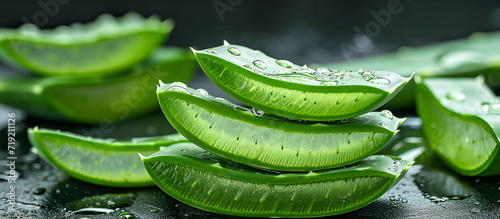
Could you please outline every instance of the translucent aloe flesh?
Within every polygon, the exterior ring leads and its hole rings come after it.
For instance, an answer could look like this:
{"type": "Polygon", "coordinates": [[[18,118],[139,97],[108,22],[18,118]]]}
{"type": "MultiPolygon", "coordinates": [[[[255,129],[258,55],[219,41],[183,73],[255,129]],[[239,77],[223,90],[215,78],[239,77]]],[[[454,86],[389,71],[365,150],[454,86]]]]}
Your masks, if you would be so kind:
{"type": "Polygon", "coordinates": [[[314,122],[294,121],[280,117],[264,114],[260,111],[245,109],[237,106],[224,99],[211,96],[203,89],[195,90],[187,87],[181,83],[175,82],[171,84],[163,84],[157,91],[160,105],[165,115],[174,128],[191,141],[203,148],[213,153],[236,162],[267,169],[290,171],[306,171],[337,167],[353,163],[369,156],[385,146],[397,132],[397,128],[405,120],[395,117],[388,111],[368,113],[348,120],[318,123],[314,122]]]}
{"type": "Polygon", "coordinates": [[[122,120],[150,112],[158,108],[154,87],[158,80],[171,81],[188,81],[192,76],[196,68],[196,64],[192,54],[185,49],[170,47],[158,48],[145,63],[137,66],[129,72],[120,75],[108,77],[90,77],[78,78],[66,76],[50,77],[0,76],[0,103],[12,106],[27,111],[30,115],[46,119],[67,120],[83,123],[97,124],[103,121],[111,121],[122,120]]]}
{"type": "MultiPolygon", "coordinates": [[[[487,33],[475,33],[467,38],[443,42],[436,43],[424,46],[414,47],[403,47],[395,52],[386,54],[367,57],[345,61],[325,64],[316,64],[313,66],[323,66],[340,69],[356,70],[360,68],[366,69],[391,71],[407,77],[414,72],[422,77],[458,77],[484,75],[486,76],[486,81],[493,83],[500,80],[496,73],[500,70],[500,54],[496,51],[500,51],[500,31],[487,33]]],[[[392,109],[408,107],[414,104],[414,85],[411,81],[399,94],[385,106],[392,109]]]]}
{"type": "Polygon", "coordinates": [[[60,26],[53,30],[39,30],[34,24],[26,24],[17,29],[0,29],[0,58],[12,65],[22,67],[39,74],[52,76],[57,75],[102,75],[118,73],[147,58],[153,50],[162,44],[168,36],[174,25],[171,20],[162,21],[157,17],[144,18],[135,13],[128,13],[124,17],[116,18],[109,15],[102,15],[95,21],[84,25],[77,23],[67,26],[60,26]]]}
{"type": "Polygon", "coordinates": [[[194,52],[199,64],[211,80],[220,88],[227,93],[245,104],[272,114],[295,119],[321,121],[335,120],[353,117],[375,109],[382,105],[398,93],[410,79],[402,77],[395,73],[383,71],[342,71],[323,68],[312,69],[306,66],[298,66],[286,60],[277,60],[267,56],[261,52],[237,45],[226,44],[222,46],[194,52]]]}
{"type": "Polygon", "coordinates": [[[181,142],[188,142],[181,134],[173,134],[164,136],[145,138],[134,138],[130,140],[102,139],[87,137],[71,133],[36,127],[28,130],[28,136],[33,147],[36,147],[38,152],[43,158],[62,171],[71,176],[86,182],[102,185],[116,187],[138,187],[155,185],[144,168],[140,158],[136,153],[146,154],[150,155],[158,151],[160,147],[164,147],[181,142]]]}
{"type": "Polygon", "coordinates": [[[423,122],[422,127],[429,141],[430,147],[454,170],[464,175],[496,175],[500,174],[499,138],[500,134],[500,102],[489,88],[480,79],[468,78],[426,78],[417,84],[417,111],[423,122]]]}
{"type": "Polygon", "coordinates": [[[343,168],[305,173],[284,173],[270,172],[254,169],[216,156],[202,149],[191,143],[179,143],[171,146],[143,159],[144,164],[148,172],[159,187],[169,195],[189,205],[211,212],[235,216],[258,217],[313,217],[339,214],[355,210],[364,206],[375,200],[383,194],[402,178],[411,165],[408,161],[393,157],[379,155],[370,157],[352,166],[343,168]]]}

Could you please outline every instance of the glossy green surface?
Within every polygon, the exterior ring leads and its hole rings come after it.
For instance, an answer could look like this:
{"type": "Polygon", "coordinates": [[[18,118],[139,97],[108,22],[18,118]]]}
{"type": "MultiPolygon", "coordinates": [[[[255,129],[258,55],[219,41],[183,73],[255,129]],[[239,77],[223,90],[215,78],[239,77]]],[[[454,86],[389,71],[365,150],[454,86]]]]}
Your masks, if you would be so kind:
{"type": "Polygon", "coordinates": [[[458,78],[454,79],[446,78],[423,78],[417,85],[417,107],[418,113],[422,120],[423,129],[429,141],[430,146],[448,166],[463,175],[500,175],[499,135],[500,137],[500,102],[491,90],[486,86],[481,78],[458,78]]]}
{"type": "Polygon", "coordinates": [[[24,110],[30,115],[46,119],[67,120],[76,122],[93,124],[106,123],[113,121],[122,120],[147,113],[158,109],[158,105],[154,87],[158,80],[169,81],[188,81],[192,76],[196,68],[196,64],[192,55],[185,49],[170,47],[158,48],[144,64],[138,65],[127,73],[110,77],[92,77],[78,78],[66,76],[52,77],[0,76],[0,103],[24,110]]]}
{"type": "MultiPolygon", "coordinates": [[[[171,197],[156,186],[137,188],[114,188],[87,183],[71,177],[29,151],[30,145],[26,136],[26,127],[45,124],[41,127],[51,127],[55,129],[70,130],[75,133],[84,133],[89,130],[89,125],[80,125],[42,121],[31,118],[27,120],[21,120],[16,120],[16,157],[16,170],[19,174],[16,184],[17,213],[26,218],[61,218],[90,217],[94,219],[103,218],[118,218],[123,211],[130,212],[137,218],[198,218],[217,219],[236,218],[232,216],[210,213],[187,205],[171,197]],[[87,199],[106,194],[120,194],[133,192],[137,197],[131,205],[107,214],[84,212],[72,214],[69,204],[83,199],[87,199]],[[26,201],[26,204],[20,203],[26,201]]],[[[456,186],[450,185],[449,177],[422,177],[425,171],[421,166],[414,164],[397,184],[372,203],[362,208],[336,216],[335,218],[359,219],[372,218],[381,219],[426,217],[437,218],[500,218],[499,203],[500,191],[497,177],[467,177],[454,174],[463,183],[469,184],[471,191],[470,196],[460,200],[449,199],[448,201],[436,203],[421,188],[430,187],[446,191],[454,191],[449,195],[457,193],[456,186]],[[426,182],[416,181],[416,177],[430,180],[426,182]]],[[[164,135],[176,131],[165,121],[163,113],[159,112],[151,116],[142,117],[117,123],[114,131],[105,135],[106,138],[126,139],[135,136],[152,136],[164,135]],[[151,129],[158,130],[152,134],[151,129]],[[136,127],[145,127],[140,129],[136,127]]],[[[416,117],[410,117],[400,127],[400,131],[397,135],[383,150],[392,150],[400,141],[401,137],[420,138],[420,123],[414,126],[416,120],[421,121],[416,117]]],[[[7,180],[8,175],[0,174],[4,180],[0,180],[0,188],[7,188],[11,185],[7,180]]],[[[0,150],[0,156],[5,158],[10,156],[5,146],[4,150],[0,150]]],[[[405,145],[398,146],[399,155],[405,156],[405,145]]],[[[0,202],[0,209],[5,209],[9,206],[8,201],[0,202]]],[[[7,120],[0,121],[0,127],[4,127],[3,132],[7,130],[7,120]]],[[[9,199],[7,191],[0,193],[0,198],[9,199]]],[[[440,164],[432,167],[446,168],[440,161],[432,158],[440,164]]],[[[414,140],[409,152],[413,150],[413,146],[420,147],[414,140]]],[[[8,109],[0,107],[0,111],[7,113],[8,109]]],[[[389,152],[379,151],[378,154],[386,154],[389,152]]],[[[9,168],[5,165],[3,171],[9,168]]],[[[421,146],[425,148],[425,141],[421,146]]],[[[416,164],[420,163],[417,158],[416,164]]]]}
{"type": "Polygon", "coordinates": [[[290,171],[304,171],[324,169],[343,166],[356,162],[371,155],[387,144],[397,132],[397,128],[405,120],[393,116],[389,111],[367,113],[357,117],[342,121],[322,122],[311,122],[291,120],[253,110],[243,108],[235,105],[224,99],[211,96],[203,90],[195,90],[187,87],[181,83],[168,84],[163,84],[157,91],[161,108],[173,127],[191,141],[208,151],[236,162],[267,169],[290,171]]]}
{"type": "MultiPolygon", "coordinates": [[[[313,66],[324,66],[337,69],[356,70],[360,68],[366,69],[391,71],[407,77],[414,72],[422,77],[468,77],[480,75],[485,75],[487,83],[493,83],[497,84],[500,78],[497,73],[500,69],[500,35],[500,31],[488,33],[474,33],[468,38],[436,43],[430,45],[417,47],[403,47],[395,52],[386,54],[327,64],[318,64],[313,66]]],[[[408,107],[414,104],[414,85],[411,81],[402,92],[386,105],[389,109],[398,109],[408,107]]]]}
{"type": "Polygon", "coordinates": [[[97,18],[95,22],[84,24],[76,23],[69,26],[60,26],[53,30],[41,30],[33,24],[26,24],[17,29],[0,29],[0,58],[11,65],[22,67],[39,74],[52,76],[61,75],[106,75],[118,73],[147,58],[153,50],[162,44],[168,36],[174,25],[171,20],[162,21],[157,17],[144,18],[136,13],[128,13],[124,17],[116,18],[106,14],[97,18]]]}
{"type": "Polygon", "coordinates": [[[139,138],[134,138],[130,140],[122,140],[93,138],[79,135],[68,132],[62,132],[58,130],[46,129],[36,127],[28,130],[28,135],[31,145],[37,148],[38,152],[43,158],[62,171],[71,176],[86,182],[101,185],[116,187],[135,187],[150,186],[154,184],[145,170],[137,153],[146,154],[152,154],[158,151],[162,147],[168,146],[180,142],[188,142],[181,134],[174,134],[157,137],[139,138]]]}
{"type": "Polygon", "coordinates": [[[412,164],[399,158],[384,156],[372,156],[352,166],[344,168],[305,173],[281,173],[271,172],[255,169],[220,158],[202,149],[191,143],[179,143],[171,146],[143,159],[144,164],[148,172],[159,187],[169,195],[187,204],[207,211],[234,216],[261,217],[313,217],[339,214],[355,210],[368,204],[379,197],[401,179],[412,164]]]}
{"type": "Polygon", "coordinates": [[[194,51],[195,56],[203,70],[214,83],[225,92],[244,103],[265,112],[289,118],[305,120],[325,121],[349,118],[374,110],[389,100],[399,92],[410,79],[402,77],[395,73],[384,71],[341,71],[324,68],[311,69],[306,66],[298,66],[286,60],[277,60],[267,56],[259,51],[236,45],[229,45],[227,41],[225,45],[205,50],[194,51]]]}

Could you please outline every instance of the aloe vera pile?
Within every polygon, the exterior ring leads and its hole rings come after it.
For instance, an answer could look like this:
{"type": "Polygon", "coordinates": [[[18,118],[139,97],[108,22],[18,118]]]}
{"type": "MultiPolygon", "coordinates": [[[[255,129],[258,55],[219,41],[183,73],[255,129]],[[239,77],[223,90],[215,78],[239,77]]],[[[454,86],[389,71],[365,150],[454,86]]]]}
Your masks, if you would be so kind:
{"type": "Polygon", "coordinates": [[[373,111],[382,106],[397,108],[413,102],[413,89],[415,85],[417,112],[422,119],[422,128],[430,149],[454,171],[467,176],[488,176],[500,174],[500,119],[500,101],[486,85],[484,78],[433,78],[437,76],[465,76],[486,75],[486,82],[495,82],[496,59],[499,33],[475,34],[467,39],[412,49],[404,49],[392,54],[345,63],[330,64],[332,68],[358,68],[383,69],[398,72],[359,70],[334,70],[324,67],[299,66],[287,60],[271,58],[260,51],[226,42],[222,46],[191,52],[185,48],[159,47],[174,27],[170,20],[162,21],[155,17],[145,18],[131,12],[121,18],[102,15],[93,23],[62,26],[52,30],[40,30],[35,26],[27,24],[17,29],[0,29],[0,60],[28,71],[0,75],[0,103],[19,108],[36,117],[102,125],[151,112],[160,105],[167,119],[178,132],[170,135],[124,140],[94,138],[61,131],[35,127],[28,130],[28,136],[35,153],[65,173],[84,182],[105,186],[127,188],[157,185],[169,195],[189,205],[211,212],[235,216],[258,217],[313,217],[340,214],[358,209],[379,198],[402,178],[413,163],[393,156],[374,155],[394,137],[404,119],[395,117],[389,110],[373,111]],[[240,106],[221,98],[212,96],[204,89],[193,89],[182,83],[189,80],[196,67],[195,58],[208,77],[221,89],[247,106],[240,106]],[[408,84],[416,69],[418,77],[415,84],[408,84]],[[159,79],[160,83],[155,93],[154,86],[159,79]]]}
{"type": "Polygon", "coordinates": [[[92,124],[100,124],[123,120],[148,113],[158,108],[154,87],[157,80],[176,81],[188,81],[194,72],[196,64],[188,49],[161,46],[168,37],[174,26],[171,20],[161,20],[155,16],[145,18],[136,13],[131,12],[122,17],[116,18],[106,14],[99,16],[96,21],[85,24],[76,23],[68,26],[60,26],[52,30],[42,30],[32,24],[25,24],[16,29],[0,29],[0,59],[18,70],[9,74],[4,72],[0,73],[0,103],[24,110],[31,116],[46,119],[92,124]]]}
{"type": "Polygon", "coordinates": [[[389,111],[371,112],[393,98],[411,80],[392,72],[359,70],[355,72],[298,66],[287,60],[277,60],[255,50],[225,42],[223,46],[193,52],[199,64],[212,81],[223,90],[252,108],[238,106],[224,99],[211,96],[203,89],[191,89],[184,84],[194,72],[194,59],[187,49],[173,48],[157,48],[173,27],[171,22],[129,14],[119,19],[102,15],[96,22],[85,25],[76,24],[49,31],[39,30],[29,25],[16,30],[0,30],[0,56],[6,62],[24,68],[42,76],[6,76],[0,82],[0,102],[23,109],[33,116],[95,124],[119,120],[149,112],[159,103],[167,119],[179,133],[151,138],[136,138],[129,140],[101,139],[48,129],[35,127],[28,130],[30,142],[41,157],[69,175],[85,182],[112,187],[142,187],[156,184],[171,196],[189,205],[211,212],[236,216],[263,217],[313,217],[340,214],[360,208],[377,199],[402,178],[412,163],[393,156],[373,155],[393,138],[404,119],[397,118],[389,111]],[[156,99],[151,81],[160,80],[156,99]],[[162,81],[178,81],[166,85],[162,81]]]}
{"type": "Polygon", "coordinates": [[[412,163],[399,158],[379,155],[370,156],[387,144],[396,133],[399,126],[404,120],[393,116],[391,111],[369,112],[388,101],[401,90],[410,78],[404,78],[394,73],[365,71],[335,71],[325,68],[312,69],[306,66],[298,66],[286,60],[276,60],[258,51],[225,42],[222,46],[194,52],[199,64],[212,81],[224,91],[252,108],[238,106],[224,99],[211,96],[203,89],[193,89],[180,82],[168,84],[160,83],[157,93],[161,108],[172,126],[193,143],[184,143],[171,146],[143,159],[146,169],[157,185],[174,198],[198,208],[217,213],[239,216],[262,217],[308,217],[340,214],[365,206],[379,197],[402,178],[412,163]]]}

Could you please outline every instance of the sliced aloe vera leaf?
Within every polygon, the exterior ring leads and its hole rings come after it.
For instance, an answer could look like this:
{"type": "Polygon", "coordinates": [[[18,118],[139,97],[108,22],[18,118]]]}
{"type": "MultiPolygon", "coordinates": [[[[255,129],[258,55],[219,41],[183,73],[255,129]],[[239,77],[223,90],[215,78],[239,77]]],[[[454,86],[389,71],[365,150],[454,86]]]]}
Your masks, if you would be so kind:
{"type": "MultiPolygon", "coordinates": [[[[422,77],[471,77],[481,75],[485,75],[486,81],[492,84],[499,81],[500,79],[497,74],[500,69],[500,57],[497,51],[500,50],[500,31],[487,33],[475,33],[466,38],[436,43],[428,45],[415,47],[403,47],[395,52],[340,62],[316,64],[312,66],[323,66],[340,69],[358,70],[359,68],[375,70],[383,70],[395,72],[407,77],[414,72],[422,77]]],[[[414,105],[414,84],[410,81],[409,84],[392,100],[383,106],[392,109],[398,109],[414,105]]]]}
{"type": "Polygon", "coordinates": [[[313,217],[339,214],[355,210],[369,204],[383,194],[402,178],[412,163],[393,157],[376,155],[368,158],[352,166],[343,168],[305,173],[278,173],[255,169],[221,158],[206,151],[191,143],[179,143],[164,149],[148,157],[142,158],[147,171],[158,186],[169,195],[187,204],[203,210],[226,215],[253,217],[313,217]]]}
{"type": "Polygon", "coordinates": [[[0,76],[0,103],[24,110],[32,116],[47,119],[66,120],[83,123],[95,124],[127,119],[150,112],[158,108],[157,100],[154,87],[158,80],[171,81],[188,81],[192,76],[196,68],[196,63],[191,53],[186,49],[170,47],[156,49],[146,63],[137,66],[129,72],[121,75],[106,77],[91,77],[77,78],[68,76],[48,77],[4,76],[0,76]]]}
{"type": "Polygon", "coordinates": [[[422,128],[429,141],[429,145],[447,165],[459,173],[465,175],[496,175],[500,174],[499,138],[500,134],[500,102],[493,93],[484,83],[481,79],[467,78],[427,78],[417,81],[417,111],[422,120],[422,128]]]}
{"type": "Polygon", "coordinates": [[[158,151],[162,147],[168,146],[180,142],[189,142],[181,134],[173,134],[164,136],[143,138],[134,138],[130,140],[102,139],[86,137],[68,132],[64,132],[48,129],[35,127],[28,130],[28,136],[32,146],[37,148],[37,152],[43,158],[62,171],[73,177],[86,182],[100,185],[116,187],[137,187],[150,186],[154,184],[145,169],[137,153],[146,154],[152,154],[158,151]]]}
{"type": "Polygon", "coordinates": [[[288,171],[307,171],[338,167],[353,163],[369,156],[385,146],[397,132],[397,128],[404,120],[393,116],[389,111],[367,113],[363,115],[342,121],[322,122],[310,122],[294,121],[277,116],[264,114],[260,112],[239,107],[224,99],[212,97],[204,90],[194,90],[177,81],[171,84],[163,84],[157,91],[160,106],[169,121],[175,129],[191,141],[208,151],[233,161],[261,168],[288,171]]]}
{"type": "Polygon", "coordinates": [[[202,68],[211,80],[220,88],[227,93],[245,104],[272,114],[295,119],[319,121],[337,120],[353,117],[375,109],[382,105],[398,93],[411,78],[405,78],[391,72],[381,71],[357,71],[359,72],[331,70],[324,68],[313,69],[306,66],[298,66],[286,60],[277,60],[267,56],[259,51],[250,49],[244,46],[224,44],[226,45],[199,51],[193,50],[197,60],[202,68]]]}
{"type": "Polygon", "coordinates": [[[124,17],[115,18],[107,14],[102,15],[94,22],[83,25],[78,23],[67,26],[60,26],[53,30],[39,30],[34,24],[26,24],[17,29],[0,29],[0,58],[7,62],[16,66],[25,68],[39,74],[52,76],[59,75],[104,75],[118,73],[147,58],[152,51],[163,43],[170,33],[174,25],[171,20],[162,21],[157,17],[144,18],[136,13],[128,13],[124,17]]]}

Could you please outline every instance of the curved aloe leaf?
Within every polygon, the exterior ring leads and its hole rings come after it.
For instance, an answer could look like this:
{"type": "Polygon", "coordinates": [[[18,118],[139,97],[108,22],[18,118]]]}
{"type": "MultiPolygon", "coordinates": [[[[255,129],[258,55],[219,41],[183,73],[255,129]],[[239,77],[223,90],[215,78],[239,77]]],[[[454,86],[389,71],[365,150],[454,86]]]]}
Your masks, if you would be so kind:
{"type": "Polygon", "coordinates": [[[92,138],[71,133],[36,127],[28,130],[28,136],[32,145],[38,149],[37,153],[46,160],[59,169],[69,175],[83,181],[95,184],[117,187],[135,187],[150,186],[154,184],[148,174],[143,167],[142,163],[136,153],[152,154],[158,151],[160,147],[164,147],[181,142],[188,142],[182,135],[174,134],[164,136],[145,138],[134,138],[130,140],[102,139],[92,138]]]}
{"type": "Polygon", "coordinates": [[[153,50],[162,44],[174,26],[172,20],[160,21],[158,17],[151,17],[146,19],[135,13],[129,13],[121,18],[115,18],[107,14],[99,16],[95,22],[83,25],[78,23],[67,26],[61,26],[53,30],[39,30],[35,25],[29,24],[24,25],[17,29],[0,29],[0,57],[11,64],[28,69],[36,73],[44,75],[104,75],[118,73],[147,58],[153,50]]]}
{"type": "MultiPolygon", "coordinates": [[[[497,86],[500,79],[497,74],[500,69],[498,50],[500,50],[500,31],[488,33],[474,33],[470,37],[466,38],[431,44],[430,45],[415,47],[403,47],[396,51],[396,52],[351,60],[325,64],[316,64],[313,66],[323,66],[340,69],[356,70],[360,68],[367,69],[392,71],[407,77],[414,72],[422,77],[469,77],[481,75],[485,75],[486,81],[497,86]]],[[[400,94],[384,106],[391,109],[398,109],[410,106],[414,104],[414,84],[410,81],[409,84],[402,90],[400,94]]]]}
{"type": "Polygon", "coordinates": [[[193,51],[201,67],[213,82],[224,91],[245,104],[275,115],[296,119],[320,121],[343,119],[357,116],[377,108],[389,100],[401,90],[410,78],[404,78],[394,73],[386,72],[358,71],[358,72],[330,70],[326,68],[311,69],[306,66],[301,67],[285,60],[277,60],[267,56],[259,51],[250,49],[242,46],[225,44],[225,45],[201,51],[193,51]]]}
{"type": "Polygon", "coordinates": [[[500,134],[500,102],[482,80],[470,78],[426,78],[417,83],[417,111],[423,122],[422,127],[429,141],[430,147],[435,150],[445,163],[460,174],[467,175],[496,175],[500,174],[499,138],[500,134]]]}
{"type": "Polygon", "coordinates": [[[83,123],[97,124],[103,121],[107,122],[111,121],[122,120],[147,113],[157,109],[158,105],[153,85],[159,80],[171,81],[186,81],[190,79],[196,68],[196,64],[192,55],[186,49],[174,48],[160,48],[154,52],[146,63],[137,66],[128,73],[111,77],[91,77],[77,78],[68,76],[35,78],[16,76],[15,77],[1,76],[0,83],[0,103],[8,105],[24,110],[33,116],[48,119],[68,120],[83,123]]]}
{"type": "Polygon", "coordinates": [[[402,178],[411,165],[409,162],[388,156],[372,156],[352,166],[344,168],[305,173],[283,173],[269,172],[255,169],[215,156],[191,143],[179,143],[171,146],[143,159],[144,165],[150,175],[158,186],[169,195],[187,204],[207,211],[235,216],[258,217],[313,217],[339,214],[355,210],[364,206],[375,200],[383,194],[402,178]]]}
{"type": "Polygon", "coordinates": [[[211,96],[203,89],[195,90],[187,87],[180,82],[169,84],[165,84],[158,88],[157,92],[160,105],[165,115],[174,128],[193,142],[208,151],[236,162],[267,169],[290,171],[306,171],[323,169],[342,166],[353,163],[369,156],[383,147],[397,132],[397,128],[404,120],[393,116],[389,111],[373,112],[343,121],[325,122],[321,123],[313,122],[294,121],[280,117],[264,114],[260,111],[245,109],[237,106],[224,99],[211,96]]]}

